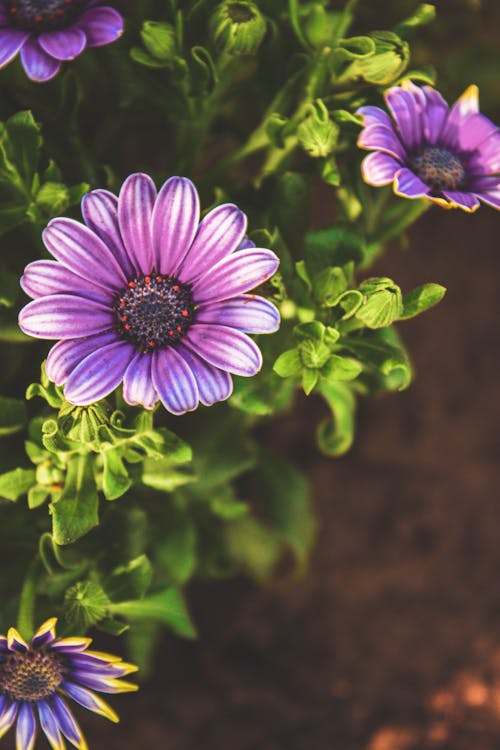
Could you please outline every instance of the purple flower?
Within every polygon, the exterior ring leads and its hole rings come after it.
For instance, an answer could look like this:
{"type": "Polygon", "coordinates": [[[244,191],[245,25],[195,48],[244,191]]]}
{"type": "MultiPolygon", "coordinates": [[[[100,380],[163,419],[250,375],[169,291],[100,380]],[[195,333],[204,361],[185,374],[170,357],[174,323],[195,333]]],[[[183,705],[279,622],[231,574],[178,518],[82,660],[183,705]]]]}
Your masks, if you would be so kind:
{"type": "Polygon", "coordinates": [[[51,618],[40,627],[29,645],[13,627],[6,636],[0,636],[0,739],[17,721],[16,740],[16,750],[33,750],[37,729],[37,716],[42,730],[54,750],[65,750],[64,736],[76,748],[86,750],[87,745],[79,727],[66,702],[68,697],[86,708],[117,723],[118,717],[111,707],[94,692],[117,693],[137,690],[137,685],[117,679],[137,670],[134,665],[125,663],[118,657],[100,652],[86,651],[92,639],[75,637],[56,639],[55,629],[57,618],[51,618]]]}
{"type": "Polygon", "coordinates": [[[384,96],[393,119],[382,109],[372,106],[361,107],[358,111],[364,118],[364,127],[357,142],[360,147],[374,151],[363,160],[362,169],[364,179],[369,185],[380,186],[392,183],[395,194],[408,198],[426,198],[446,208],[460,208],[471,213],[479,207],[479,199],[495,208],[500,209],[500,129],[479,111],[477,86],[470,86],[450,109],[440,94],[430,86],[418,87],[408,81],[401,86],[391,87],[384,96]]]}
{"type": "Polygon", "coordinates": [[[86,47],[102,46],[115,41],[123,32],[123,18],[115,9],[102,5],[102,0],[0,0],[0,69],[5,66],[20,52],[22,64],[29,78],[36,82],[45,82],[53,78],[60,70],[62,62],[72,60],[82,53],[86,47]]]}
{"type": "Polygon", "coordinates": [[[122,382],[125,402],[151,409],[160,399],[167,410],[177,415],[195,409],[200,401],[207,406],[228,398],[232,391],[231,373],[243,376],[254,376],[263,365],[260,350],[245,333],[271,333],[279,328],[279,314],[275,306],[261,296],[244,294],[272,277],[280,261],[271,250],[252,247],[246,238],[246,216],[232,203],[213,208],[199,223],[199,199],[195,187],[187,178],[171,177],[157,194],[153,181],[145,174],[133,174],[125,181],[118,198],[106,190],[96,190],[83,197],[82,210],[85,225],[66,218],[53,219],[43,233],[44,244],[55,259],[30,262],[21,281],[22,289],[35,300],[20,312],[19,325],[25,333],[39,338],[62,339],[49,351],[46,367],[48,377],[58,385],[65,384],[65,398],[76,405],[88,405],[106,396],[122,382]]]}

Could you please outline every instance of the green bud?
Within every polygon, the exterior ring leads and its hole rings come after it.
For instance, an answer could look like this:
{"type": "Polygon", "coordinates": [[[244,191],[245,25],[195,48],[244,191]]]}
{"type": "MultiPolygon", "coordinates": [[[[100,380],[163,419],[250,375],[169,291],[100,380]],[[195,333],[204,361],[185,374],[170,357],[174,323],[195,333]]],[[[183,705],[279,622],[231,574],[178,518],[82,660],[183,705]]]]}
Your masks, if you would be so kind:
{"type": "Polygon", "coordinates": [[[330,267],[325,269],[315,276],[313,285],[314,289],[314,295],[319,304],[328,307],[335,305],[339,296],[347,287],[347,281],[342,267],[330,267]]]}
{"type": "Polygon", "coordinates": [[[299,142],[302,148],[313,158],[320,158],[328,156],[333,150],[337,142],[339,130],[338,126],[330,119],[328,111],[323,101],[319,98],[311,106],[310,114],[306,118],[300,125],[298,129],[299,142]]]}
{"type": "Polygon", "coordinates": [[[176,36],[174,27],[168,23],[152,21],[145,21],[141,33],[141,39],[146,49],[154,59],[161,61],[168,61],[172,59],[176,51],[176,36]]]}
{"type": "Polygon", "coordinates": [[[59,469],[53,465],[51,461],[46,460],[37,465],[36,471],[36,479],[38,484],[46,486],[53,490],[62,488],[64,477],[64,473],[59,469]]]}
{"type": "Polygon", "coordinates": [[[99,439],[99,428],[104,425],[109,425],[109,420],[111,408],[107,402],[103,401],[96,404],[85,407],[74,406],[68,402],[64,402],[59,412],[59,427],[62,433],[66,438],[86,444],[92,443],[99,439]]]}
{"type": "Polygon", "coordinates": [[[47,214],[51,215],[63,212],[68,208],[70,201],[68,188],[64,184],[56,182],[46,182],[40,189],[36,196],[36,204],[44,210],[47,214]]]}
{"type": "Polygon", "coordinates": [[[323,367],[330,357],[331,353],[329,347],[324,343],[311,340],[305,340],[300,343],[298,347],[299,355],[302,363],[304,367],[314,369],[319,369],[323,367]]]}
{"type": "Polygon", "coordinates": [[[252,2],[222,2],[211,17],[210,26],[211,35],[215,46],[219,52],[225,52],[235,55],[252,55],[257,52],[264,38],[267,28],[266,21],[256,4],[252,2]]]}
{"type": "Polygon", "coordinates": [[[367,280],[360,285],[359,290],[364,295],[364,303],[356,310],[356,318],[362,321],[367,327],[372,329],[381,328],[390,325],[402,315],[403,311],[403,302],[400,288],[389,278],[374,278],[367,280]]]}
{"type": "Polygon", "coordinates": [[[98,583],[91,581],[79,582],[67,589],[64,600],[66,616],[71,625],[84,630],[100,621],[106,615],[110,601],[108,597],[102,588],[98,583]]]}
{"type": "Polygon", "coordinates": [[[408,66],[410,56],[409,45],[393,32],[389,31],[378,31],[372,33],[369,37],[374,44],[374,50],[369,54],[360,55],[349,65],[337,79],[337,83],[343,83],[352,79],[375,85],[384,86],[389,85],[401,76],[408,66]]]}
{"type": "Polygon", "coordinates": [[[321,48],[328,44],[333,37],[336,23],[336,18],[337,14],[328,13],[321,3],[315,3],[311,8],[304,25],[304,33],[309,43],[316,48],[321,48]]]}

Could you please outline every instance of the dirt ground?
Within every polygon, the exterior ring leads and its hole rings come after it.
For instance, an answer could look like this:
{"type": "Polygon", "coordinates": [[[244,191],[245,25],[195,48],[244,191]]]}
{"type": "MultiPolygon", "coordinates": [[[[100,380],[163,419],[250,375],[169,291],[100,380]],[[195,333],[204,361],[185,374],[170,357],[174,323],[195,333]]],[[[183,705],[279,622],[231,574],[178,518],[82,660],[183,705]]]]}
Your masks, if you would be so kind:
{"type": "Polygon", "coordinates": [[[284,443],[313,479],[321,527],[309,574],[300,581],[284,578],[263,589],[244,581],[200,585],[189,596],[203,637],[194,644],[167,637],[152,681],[137,695],[113,701],[123,717],[120,730],[99,719],[84,718],[88,737],[95,750],[125,750],[144,747],[177,750],[493,750],[500,747],[500,609],[499,398],[500,340],[498,329],[500,263],[498,214],[484,207],[473,217],[435,208],[412,231],[409,252],[393,248],[383,262],[384,274],[390,273],[405,289],[432,280],[448,286],[448,294],[439,308],[403,326],[418,376],[409,391],[361,404],[357,443],[348,456],[331,461],[312,451],[313,429],[305,399],[298,415],[276,426],[270,437],[284,443]]]}

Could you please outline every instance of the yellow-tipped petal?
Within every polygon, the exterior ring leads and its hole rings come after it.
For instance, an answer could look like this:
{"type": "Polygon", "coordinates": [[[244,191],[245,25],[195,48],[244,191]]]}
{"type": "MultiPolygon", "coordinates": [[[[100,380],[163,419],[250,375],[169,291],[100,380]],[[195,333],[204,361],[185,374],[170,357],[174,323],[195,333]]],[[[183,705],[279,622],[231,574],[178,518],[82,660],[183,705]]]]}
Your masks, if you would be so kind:
{"type": "Polygon", "coordinates": [[[93,693],[96,705],[94,711],[115,723],[119,723],[120,720],[118,715],[111,707],[111,706],[99,696],[93,693]]]}
{"type": "Polygon", "coordinates": [[[13,650],[12,649],[16,642],[23,646],[25,650],[29,650],[29,646],[19,633],[15,628],[11,627],[8,632],[7,637],[7,641],[9,649],[13,650]]]}
{"type": "Polygon", "coordinates": [[[76,637],[69,637],[67,638],[60,639],[51,644],[51,648],[63,648],[68,647],[76,651],[85,651],[92,642],[92,638],[76,637]]]}
{"type": "Polygon", "coordinates": [[[138,671],[139,669],[138,665],[130,664],[125,662],[121,662],[117,664],[112,665],[118,667],[123,670],[123,675],[127,675],[138,671]]]}
{"type": "Polygon", "coordinates": [[[455,105],[459,109],[460,115],[465,116],[471,114],[475,114],[479,112],[479,90],[477,85],[473,84],[468,87],[458,99],[455,105]]]}
{"type": "Polygon", "coordinates": [[[44,622],[38,629],[35,633],[32,640],[33,640],[42,636],[49,632],[55,637],[56,626],[58,619],[57,617],[52,617],[44,622]]]}
{"type": "Polygon", "coordinates": [[[113,663],[121,661],[121,657],[103,652],[92,650],[87,650],[85,654],[91,656],[106,662],[113,663]]]}
{"type": "Polygon", "coordinates": [[[130,682],[115,678],[111,678],[106,681],[110,686],[116,689],[115,692],[134,692],[140,689],[138,685],[130,682]]]}

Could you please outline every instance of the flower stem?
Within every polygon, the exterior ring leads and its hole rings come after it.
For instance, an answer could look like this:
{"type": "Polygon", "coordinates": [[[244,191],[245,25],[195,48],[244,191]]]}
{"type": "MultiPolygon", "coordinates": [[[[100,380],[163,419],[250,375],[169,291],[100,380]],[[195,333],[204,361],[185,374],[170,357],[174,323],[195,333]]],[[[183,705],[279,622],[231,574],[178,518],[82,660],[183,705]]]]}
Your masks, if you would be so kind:
{"type": "Polygon", "coordinates": [[[37,586],[42,567],[41,561],[38,554],[30,564],[21,591],[17,622],[17,629],[25,639],[30,639],[34,632],[34,607],[36,596],[37,586]]]}

